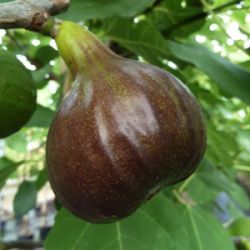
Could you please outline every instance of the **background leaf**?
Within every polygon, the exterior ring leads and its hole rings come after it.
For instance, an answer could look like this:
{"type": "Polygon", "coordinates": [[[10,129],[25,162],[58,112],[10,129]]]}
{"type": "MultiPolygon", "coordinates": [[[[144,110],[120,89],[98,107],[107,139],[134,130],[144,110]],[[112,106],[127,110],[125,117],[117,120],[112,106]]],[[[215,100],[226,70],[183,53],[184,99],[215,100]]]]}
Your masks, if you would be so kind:
{"type": "Polygon", "coordinates": [[[201,45],[195,44],[189,44],[179,43],[167,40],[164,39],[156,28],[146,22],[142,21],[137,24],[131,22],[131,21],[123,19],[114,19],[106,25],[106,29],[107,33],[111,38],[134,52],[139,54],[151,62],[159,65],[159,59],[169,59],[173,56],[184,61],[195,65],[195,66],[203,71],[222,88],[226,92],[241,99],[248,104],[250,104],[250,85],[249,81],[250,77],[250,73],[243,68],[210,51],[201,45]]]}
{"type": "Polygon", "coordinates": [[[201,45],[195,44],[196,45],[176,43],[168,41],[168,47],[175,56],[185,61],[189,62],[193,64],[198,68],[202,70],[207,74],[226,92],[243,100],[245,103],[250,104],[250,72],[241,67],[210,51],[201,45]]]}
{"type": "Polygon", "coordinates": [[[114,1],[110,0],[90,0],[92,1],[84,0],[75,0],[71,2],[70,7],[68,11],[62,15],[63,18],[75,21],[80,21],[89,19],[94,18],[99,18],[99,19],[108,17],[117,16],[133,16],[137,13],[150,6],[155,0],[142,0],[138,1],[128,0],[118,0],[114,1]]]}
{"type": "Polygon", "coordinates": [[[55,114],[55,112],[48,108],[44,107],[40,105],[38,105],[36,110],[31,119],[26,125],[26,127],[49,127],[55,114]]]}
{"type": "Polygon", "coordinates": [[[15,214],[16,216],[20,216],[25,214],[30,210],[36,206],[36,189],[35,182],[31,181],[24,181],[19,187],[14,200],[14,208],[15,214]]]}
{"type": "Polygon", "coordinates": [[[47,168],[45,168],[39,172],[37,179],[35,185],[36,183],[36,188],[38,192],[45,184],[48,180],[48,177],[47,168]]]}
{"type": "Polygon", "coordinates": [[[59,56],[58,52],[53,48],[51,46],[47,45],[48,46],[43,46],[38,48],[34,56],[33,60],[34,60],[39,63],[43,65],[45,65],[55,58],[59,56]]]}
{"type": "Polygon", "coordinates": [[[188,206],[184,208],[183,218],[182,218],[186,228],[189,233],[189,237],[193,240],[189,242],[192,250],[209,250],[213,249],[230,250],[235,250],[234,246],[228,235],[218,221],[211,216],[211,215],[204,211],[200,209],[188,206]]]}
{"type": "Polygon", "coordinates": [[[16,163],[4,157],[5,158],[0,158],[0,190],[3,187],[5,183],[8,178],[18,167],[18,166],[22,164],[22,162],[20,162],[16,163]]]}

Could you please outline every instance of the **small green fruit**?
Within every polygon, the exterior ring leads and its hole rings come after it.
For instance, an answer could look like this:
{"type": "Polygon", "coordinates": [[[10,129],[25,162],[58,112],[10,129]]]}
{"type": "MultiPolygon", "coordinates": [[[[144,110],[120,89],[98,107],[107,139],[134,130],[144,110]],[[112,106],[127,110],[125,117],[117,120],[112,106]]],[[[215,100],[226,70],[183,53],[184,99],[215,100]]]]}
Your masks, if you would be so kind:
{"type": "Polygon", "coordinates": [[[30,73],[17,59],[14,55],[7,51],[0,50],[0,138],[4,138],[18,131],[29,120],[35,109],[36,105],[36,91],[34,83],[30,73]]]}
{"type": "Polygon", "coordinates": [[[232,236],[239,236],[250,237],[250,218],[244,217],[242,217],[232,222],[228,228],[229,231],[232,236]]]}
{"type": "Polygon", "coordinates": [[[74,214],[85,220],[96,223],[104,223],[116,221],[131,214],[141,205],[149,199],[163,187],[182,181],[192,174],[197,167],[204,153],[206,142],[206,131],[200,107],[192,94],[177,78],[158,67],[123,58],[115,54],[105,46],[91,33],[78,25],[68,22],[62,22],[56,40],[60,52],[75,78],[74,86],[61,105],[50,128],[47,143],[47,159],[49,178],[52,187],[59,201],[74,214]]]}

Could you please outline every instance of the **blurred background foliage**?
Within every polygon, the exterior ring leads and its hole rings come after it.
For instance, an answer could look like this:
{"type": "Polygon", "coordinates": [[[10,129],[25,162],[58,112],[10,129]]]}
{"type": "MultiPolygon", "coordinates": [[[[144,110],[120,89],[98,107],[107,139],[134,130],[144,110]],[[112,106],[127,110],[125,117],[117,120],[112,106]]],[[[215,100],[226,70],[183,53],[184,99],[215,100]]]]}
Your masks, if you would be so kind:
{"type": "MultiPolygon", "coordinates": [[[[85,25],[117,53],[125,57],[160,66],[180,78],[191,90],[199,101],[205,114],[208,136],[208,142],[206,154],[198,170],[187,180],[180,184],[166,189],[146,204],[129,218],[110,225],[92,225],[79,220],[63,209],[59,209],[55,224],[46,241],[45,245],[47,250],[91,249],[89,250],[110,249],[136,250],[145,249],[209,250],[249,249],[250,226],[241,231],[232,229],[234,222],[249,223],[250,209],[250,45],[250,0],[239,1],[211,0],[142,0],[138,1],[130,0],[72,0],[69,10],[58,18],[76,21],[85,25]]],[[[47,181],[45,157],[46,137],[51,120],[63,97],[69,91],[70,83],[66,67],[59,56],[54,41],[47,37],[21,29],[19,30],[0,30],[0,48],[12,52],[32,74],[37,90],[37,108],[30,121],[18,132],[0,142],[0,188],[4,188],[8,178],[18,178],[20,185],[13,202],[13,209],[16,215],[23,215],[36,206],[36,195],[47,181]]]]}

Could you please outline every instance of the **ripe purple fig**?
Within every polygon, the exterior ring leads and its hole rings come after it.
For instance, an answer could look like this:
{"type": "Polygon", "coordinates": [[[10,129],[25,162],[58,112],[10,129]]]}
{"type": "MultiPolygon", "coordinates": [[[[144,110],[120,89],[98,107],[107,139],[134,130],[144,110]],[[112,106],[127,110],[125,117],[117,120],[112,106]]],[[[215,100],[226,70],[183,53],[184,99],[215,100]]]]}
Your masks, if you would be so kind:
{"type": "Polygon", "coordinates": [[[180,182],[190,176],[197,167],[204,153],[206,142],[206,135],[204,122],[200,107],[192,94],[182,82],[169,73],[158,67],[123,58],[115,54],[104,45],[91,33],[79,25],[69,22],[63,22],[59,28],[56,40],[60,53],[74,76],[74,86],[61,105],[50,128],[47,143],[47,161],[50,183],[59,201],[75,215],[87,221],[95,223],[103,223],[114,222],[131,214],[146,201],[158,191],[164,187],[180,182]]]}

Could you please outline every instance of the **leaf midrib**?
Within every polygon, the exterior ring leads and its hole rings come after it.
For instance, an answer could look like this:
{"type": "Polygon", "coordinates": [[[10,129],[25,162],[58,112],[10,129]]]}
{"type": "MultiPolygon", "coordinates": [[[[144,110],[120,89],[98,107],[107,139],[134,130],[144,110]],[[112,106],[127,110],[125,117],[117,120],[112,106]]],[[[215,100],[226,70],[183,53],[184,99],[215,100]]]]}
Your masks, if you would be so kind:
{"type": "Polygon", "coordinates": [[[191,208],[190,206],[187,206],[187,211],[190,218],[192,229],[193,227],[194,234],[197,240],[197,243],[200,250],[204,250],[204,248],[200,239],[200,237],[198,229],[196,224],[192,213],[191,208]]]}
{"type": "Polygon", "coordinates": [[[84,236],[86,232],[90,225],[91,224],[87,224],[85,228],[83,230],[79,236],[77,240],[71,249],[71,250],[75,250],[77,245],[78,245],[80,241],[84,236]]]}
{"type": "Polygon", "coordinates": [[[120,250],[123,250],[122,239],[120,227],[120,223],[118,221],[116,224],[116,228],[118,240],[118,242],[120,250]]]}

